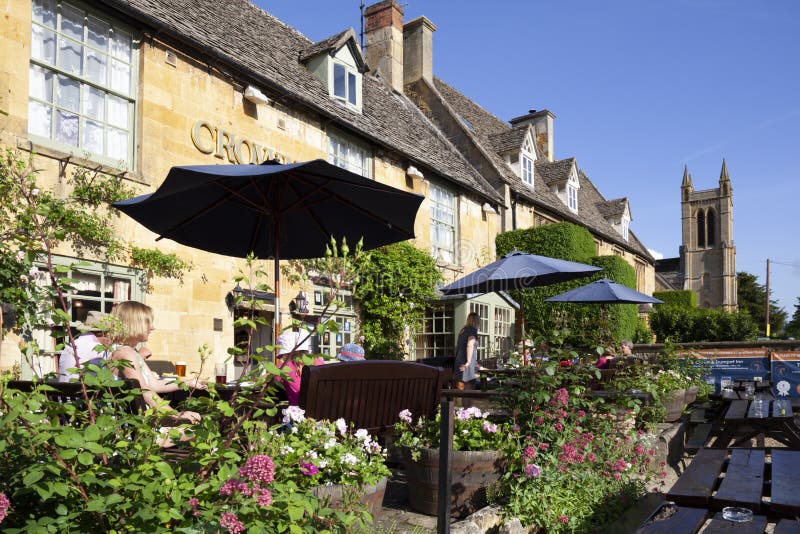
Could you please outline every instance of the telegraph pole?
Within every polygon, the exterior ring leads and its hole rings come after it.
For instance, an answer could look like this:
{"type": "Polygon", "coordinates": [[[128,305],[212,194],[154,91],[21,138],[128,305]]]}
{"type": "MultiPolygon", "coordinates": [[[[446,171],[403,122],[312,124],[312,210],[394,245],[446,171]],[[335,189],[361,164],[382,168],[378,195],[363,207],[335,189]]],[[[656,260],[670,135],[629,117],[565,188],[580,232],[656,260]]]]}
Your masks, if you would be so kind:
{"type": "Polygon", "coordinates": [[[766,327],[765,325],[766,337],[769,338],[770,336],[770,261],[767,257],[766,264],[766,294],[765,313],[765,317],[766,327]]]}

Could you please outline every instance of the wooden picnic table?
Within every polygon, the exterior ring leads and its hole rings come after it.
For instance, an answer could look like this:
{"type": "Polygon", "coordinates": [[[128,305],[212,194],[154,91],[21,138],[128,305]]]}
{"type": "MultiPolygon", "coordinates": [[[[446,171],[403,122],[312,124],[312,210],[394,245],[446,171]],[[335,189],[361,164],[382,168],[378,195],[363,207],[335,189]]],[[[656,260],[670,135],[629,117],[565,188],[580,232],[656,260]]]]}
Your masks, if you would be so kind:
{"type": "Polygon", "coordinates": [[[792,518],[800,516],[800,493],[796,489],[797,480],[800,480],[800,452],[781,449],[763,450],[739,449],[726,450],[720,449],[701,449],[687,468],[667,494],[667,499],[681,506],[704,509],[715,512],[729,506],[749,508],[757,515],[792,518]]]}
{"type": "Polygon", "coordinates": [[[774,392],[773,394],[770,381],[757,381],[759,382],[740,380],[733,382],[730,388],[724,389],[720,392],[719,396],[723,401],[745,400],[749,400],[746,389],[748,385],[752,385],[754,389],[754,394],[755,398],[771,400],[775,400],[774,392]]]}
{"type": "Polygon", "coordinates": [[[765,447],[765,437],[771,437],[790,449],[800,451],[800,429],[795,423],[791,402],[787,399],[776,400],[769,394],[757,392],[755,400],[732,400],[723,416],[719,433],[713,444],[713,448],[727,448],[731,446],[749,446],[749,441],[755,437],[757,447],[765,447]]]}

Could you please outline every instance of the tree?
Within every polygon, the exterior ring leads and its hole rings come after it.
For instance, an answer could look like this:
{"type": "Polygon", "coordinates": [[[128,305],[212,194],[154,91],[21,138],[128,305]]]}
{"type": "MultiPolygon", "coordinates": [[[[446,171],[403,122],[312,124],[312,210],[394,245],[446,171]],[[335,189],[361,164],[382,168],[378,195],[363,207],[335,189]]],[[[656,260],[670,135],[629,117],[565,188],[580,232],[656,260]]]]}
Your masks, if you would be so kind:
{"type": "MultiPolygon", "coordinates": [[[[765,304],[767,295],[765,286],[757,282],[757,276],[746,272],[737,272],[738,305],[740,310],[747,311],[759,327],[762,330],[765,324],[765,304]]],[[[787,314],[785,310],[777,306],[777,300],[770,299],[770,330],[772,335],[776,335],[782,331],[786,320],[787,314]]],[[[770,297],[772,292],[770,289],[770,297]]]]}
{"type": "Polygon", "coordinates": [[[798,303],[794,305],[795,307],[794,313],[791,320],[787,323],[784,334],[787,336],[796,338],[800,338],[800,297],[798,297],[798,303]]]}

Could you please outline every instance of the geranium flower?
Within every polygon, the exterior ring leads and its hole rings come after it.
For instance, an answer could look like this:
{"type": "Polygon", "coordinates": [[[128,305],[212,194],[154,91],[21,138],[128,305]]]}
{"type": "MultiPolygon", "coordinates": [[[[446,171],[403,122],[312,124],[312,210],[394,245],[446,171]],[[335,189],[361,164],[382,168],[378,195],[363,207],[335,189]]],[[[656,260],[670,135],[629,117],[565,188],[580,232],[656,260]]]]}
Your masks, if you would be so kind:
{"type": "Polygon", "coordinates": [[[413,420],[412,413],[407,409],[403,409],[399,414],[399,419],[404,422],[410,424],[414,421],[413,420]]]}
{"type": "Polygon", "coordinates": [[[299,423],[305,420],[305,411],[297,406],[290,406],[282,410],[284,423],[299,423]]]}
{"type": "Polygon", "coordinates": [[[344,435],[347,431],[347,425],[344,419],[340,418],[335,421],[335,425],[340,434],[344,435]]]}
{"type": "Polygon", "coordinates": [[[492,433],[496,433],[498,430],[498,426],[495,424],[491,423],[487,421],[484,421],[483,425],[483,429],[485,432],[492,433]]]}
{"type": "Polygon", "coordinates": [[[346,463],[348,464],[355,465],[359,463],[359,461],[357,457],[350,453],[345,453],[341,458],[342,463],[346,463]]]}
{"type": "Polygon", "coordinates": [[[525,466],[525,473],[527,477],[531,478],[535,478],[540,476],[541,470],[539,466],[535,464],[531,463],[525,466]]]}

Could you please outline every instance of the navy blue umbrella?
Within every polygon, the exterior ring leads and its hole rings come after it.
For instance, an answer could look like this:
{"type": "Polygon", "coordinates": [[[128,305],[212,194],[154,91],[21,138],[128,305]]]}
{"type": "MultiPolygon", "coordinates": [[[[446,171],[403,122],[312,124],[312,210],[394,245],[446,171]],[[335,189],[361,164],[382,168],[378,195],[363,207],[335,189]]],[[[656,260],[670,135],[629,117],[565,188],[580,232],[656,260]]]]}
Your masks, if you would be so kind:
{"type": "Polygon", "coordinates": [[[270,162],[258,165],[209,165],[173,167],[160,187],[153,193],[112,204],[158,235],[188,246],[229,256],[244,257],[251,253],[257,257],[274,259],[276,316],[280,309],[279,260],[323,257],[332,237],[355,243],[362,238],[365,250],[413,238],[416,214],[424,197],[379,183],[318,159],[313,161],[283,165],[270,162]]]}
{"type": "MultiPolygon", "coordinates": [[[[467,275],[440,289],[444,295],[475,294],[514,290],[544,286],[567,281],[591,275],[603,269],[597,267],[575,262],[531,254],[518,251],[513,251],[500,259],[467,275]]],[[[523,344],[523,352],[525,335],[524,318],[524,308],[521,300],[520,310],[523,344]]]]}
{"type": "Polygon", "coordinates": [[[630,288],[607,278],[603,278],[577,288],[559,294],[545,300],[547,302],[595,303],[608,304],[639,304],[648,303],[659,304],[664,302],[660,300],[630,288]]]}
{"type": "Polygon", "coordinates": [[[572,280],[590,275],[603,269],[597,267],[575,262],[531,254],[518,251],[513,251],[500,259],[465,276],[445,287],[440,290],[444,295],[474,294],[513,290],[543,286],[572,280]]]}

